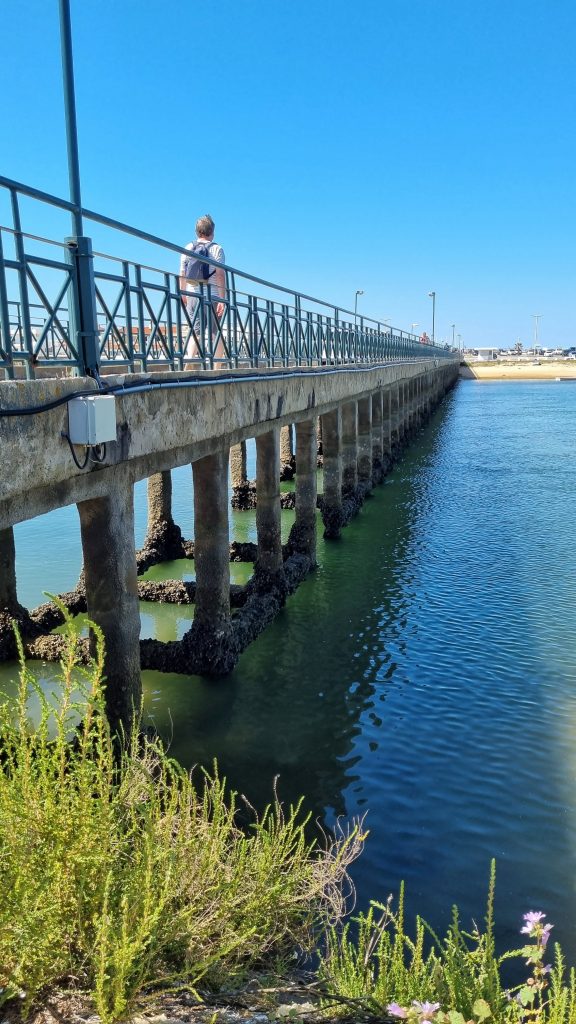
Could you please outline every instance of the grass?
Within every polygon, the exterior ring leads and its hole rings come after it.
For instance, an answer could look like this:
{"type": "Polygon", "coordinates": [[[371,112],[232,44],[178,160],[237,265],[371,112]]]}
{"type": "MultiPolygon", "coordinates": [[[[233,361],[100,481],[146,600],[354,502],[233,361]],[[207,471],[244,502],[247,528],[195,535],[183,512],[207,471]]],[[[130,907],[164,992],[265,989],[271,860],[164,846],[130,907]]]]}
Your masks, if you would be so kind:
{"type": "Polygon", "coordinates": [[[237,799],[216,772],[194,777],[169,757],[159,741],[133,735],[121,749],[112,741],[104,712],[103,647],[100,635],[96,658],[88,668],[79,665],[77,628],[67,619],[67,651],[62,665],[58,700],[49,701],[26,670],[22,650],[18,699],[0,702],[0,1004],[18,998],[24,1015],[59,985],[89,993],[104,1024],[123,1019],[146,986],[168,986],[177,981],[217,988],[225,980],[240,979],[247,970],[291,955],[296,947],[311,948],[318,932],[343,912],[342,895],[348,865],[359,849],[354,832],[320,848],[305,838],[306,819],[299,806],[285,812],[276,800],[244,830],[237,828],[237,799]],[[32,729],[26,710],[33,692],[41,704],[40,722],[32,729]]]}

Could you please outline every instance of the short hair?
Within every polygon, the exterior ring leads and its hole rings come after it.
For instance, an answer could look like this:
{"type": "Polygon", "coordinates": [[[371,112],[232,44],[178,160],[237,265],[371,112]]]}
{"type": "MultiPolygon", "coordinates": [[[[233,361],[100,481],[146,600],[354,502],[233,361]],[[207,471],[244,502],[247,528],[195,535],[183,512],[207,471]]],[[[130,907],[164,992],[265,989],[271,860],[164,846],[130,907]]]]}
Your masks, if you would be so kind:
{"type": "Polygon", "coordinates": [[[208,237],[214,234],[215,226],[213,219],[210,215],[206,214],[198,219],[196,223],[196,233],[198,237],[208,237]]]}

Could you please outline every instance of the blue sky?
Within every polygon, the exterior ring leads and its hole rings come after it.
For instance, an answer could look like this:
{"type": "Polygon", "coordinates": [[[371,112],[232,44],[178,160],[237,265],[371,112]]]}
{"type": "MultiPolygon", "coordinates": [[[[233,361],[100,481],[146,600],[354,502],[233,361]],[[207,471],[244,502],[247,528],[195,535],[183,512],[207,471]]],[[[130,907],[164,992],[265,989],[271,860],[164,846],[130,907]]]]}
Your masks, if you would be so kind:
{"type": "MultiPolygon", "coordinates": [[[[451,337],[451,323],[467,345],[532,343],[534,312],[539,314],[542,345],[576,344],[574,285],[576,233],[575,205],[576,5],[570,0],[360,0],[355,5],[337,0],[224,0],[195,3],[182,0],[71,0],[83,204],[184,245],[191,239],[198,214],[211,212],[229,264],[350,308],[356,288],[364,289],[358,309],[404,328],[431,329],[431,289],[437,292],[436,338],[451,337]]],[[[68,193],[57,0],[2,0],[1,127],[4,175],[65,197],[68,193]]],[[[31,212],[27,230],[50,231],[53,223],[31,212]]]]}

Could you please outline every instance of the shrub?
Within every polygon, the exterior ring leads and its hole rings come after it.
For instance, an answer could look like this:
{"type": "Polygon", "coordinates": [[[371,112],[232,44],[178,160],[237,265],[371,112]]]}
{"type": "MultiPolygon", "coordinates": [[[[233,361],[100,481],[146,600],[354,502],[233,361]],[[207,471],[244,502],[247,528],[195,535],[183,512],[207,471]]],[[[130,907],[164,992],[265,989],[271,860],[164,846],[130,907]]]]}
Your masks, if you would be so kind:
{"type": "Polygon", "coordinates": [[[544,923],[545,915],[538,911],[525,914],[521,933],[529,937],[523,947],[497,955],[495,950],[493,906],[496,867],[492,862],[484,931],[475,925],[471,932],[462,931],[457,908],[453,909],[451,925],[442,939],[418,916],[413,937],[405,929],[403,888],[400,893],[398,909],[393,911],[391,897],[387,904],[372,902],[368,911],[342,926],[338,923],[328,928],[326,947],[318,970],[323,983],[325,1009],[332,1015],[349,1016],[352,1008],[369,1017],[390,1017],[416,1024],[576,1024],[576,978],[573,970],[567,976],[561,950],[557,945],[553,964],[544,964],[546,949],[552,926],[544,923]],[[507,960],[524,957],[528,978],[511,990],[502,984],[502,967],[507,960]]]}
{"type": "Polygon", "coordinates": [[[310,946],[317,931],[339,916],[347,866],[358,851],[359,839],[354,831],[321,848],[305,839],[306,819],[299,806],[285,813],[275,798],[261,816],[254,815],[248,834],[236,825],[237,798],[216,773],[201,773],[200,785],[167,754],[159,740],[132,735],[121,748],[111,737],[104,711],[102,636],[94,625],[98,652],[88,668],[79,663],[79,633],[70,618],[66,619],[67,649],[61,665],[60,690],[54,702],[48,700],[27,670],[19,637],[21,666],[18,698],[0,705],[0,1003],[20,995],[25,1010],[56,985],[68,985],[90,992],[104,1024],[121,1019],[145,985],[165,986],[177,979],[214,986],[238,976],[257,962],[291,953],[296,945],[310,946]],[[26,709],[33,692],[40,701],[40,723],[32,729],[26,709]]]}

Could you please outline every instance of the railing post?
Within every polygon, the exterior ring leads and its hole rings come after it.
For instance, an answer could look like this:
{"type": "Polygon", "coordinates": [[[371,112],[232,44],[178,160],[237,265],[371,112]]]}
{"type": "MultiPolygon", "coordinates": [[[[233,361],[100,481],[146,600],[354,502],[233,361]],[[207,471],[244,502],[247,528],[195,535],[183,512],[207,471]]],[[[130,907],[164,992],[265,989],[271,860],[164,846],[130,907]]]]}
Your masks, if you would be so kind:
{"type": "Polygon", "coordinates": [[[80,375],[98,377],[100,366],[99,337],[97,320],[94,270],[91,238],[83,236],[66,238],[66,262],[73,268],[69,294],[69,322],[70,340],[73,340],[78,356],[80,375]]]}
{"type": "Polygon", "coordinates": [[[258,299],[254,296],[249,296],[249,300],[251,308],[250,316],[251,320],[250,340],[251,344],[250,360],[252,368],[258,368],[259,364],[259,349],[258,332],[259,328],[258,321],[258,299]]]}
{"type": "Polygon", "coordinates": [[[6,362],[5,371],[8,379],[14,379],[14,371],[13,366],[9,311],[3,254],[2,233],[0,230],[0,333],[2,340],[2,344],[0,347],[0,355],[3,351],[6,362]]]}
{"type": "Polygon", "coordinates": [[[295,295],[295,317],[296,339],[296,366],[302,366],[301,353],[302,349],[301,310],[301,301],[299,295],[295,295]]]}

